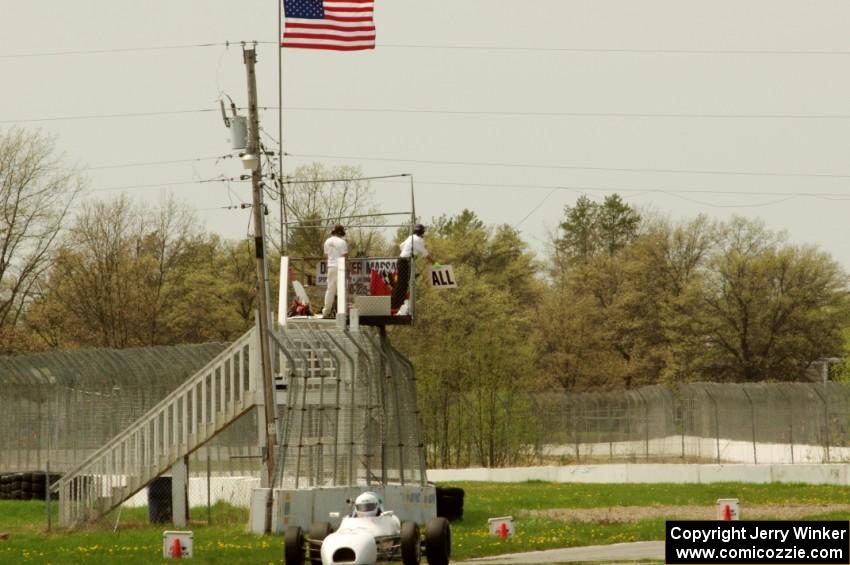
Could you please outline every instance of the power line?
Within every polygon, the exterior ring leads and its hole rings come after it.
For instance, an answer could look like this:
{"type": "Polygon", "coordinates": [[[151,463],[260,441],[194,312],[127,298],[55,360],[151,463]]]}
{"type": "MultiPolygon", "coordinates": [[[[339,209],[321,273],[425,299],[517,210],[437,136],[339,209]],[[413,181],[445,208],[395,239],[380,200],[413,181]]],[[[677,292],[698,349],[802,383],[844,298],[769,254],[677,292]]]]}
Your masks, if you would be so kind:
{"type": "MultiPolygon", "coordinates": [[[[528,214],[526,218],[539,208],[552,193],[557,190],[581,192],[631,193],[644,194],[663,194],[673,196],[684,194],[704,194],[734,196],[777,196],[781,199],[769,203],[752,205],[742,204],[725,206],[697,201],[692,201],[709,206],[734,208],[739,207],[754,207],[779,203],[792,198],[801,197],[810,197],[836,201],[850,201],[850,193],[838,192],[814,192],[752,191],[709,189],[633,188],[623,187],[600,187],[557,185],[487,183],[462,182],[458,181],[439,181],[417,180],[417,186],[428,185],[464,187],[471,188],[526,189],[543,189],[551,191],[537,207],[528,214]]],[[[227,177],[223,176],[209,179],[152,184],[130,185],[90,189],[85,192],[93,192],[147,188],[156,188],[220,182],[246,182],[251,177],[227,177]]],[[[408,177],[409,174],[390,175],[349,178],[281,181],[285,184],[293,184],[315,182],[339,182],[363,180],[373,180],[377,182],[406,183],[402,180],[389,180],[408,177]]]]}
{"type": "MultiPolygon", "coordinates": [[[[186,114],[199,113],[220,112],[220,108],[201,108],[203,109],[166,111],[131,112],[108,114],[98,114],[80,115],[39,118],[14,119],[0,120],[0,123],[13,123],[42,122],[72,120],[104,119],[117,118],[128,118],[186,114]]],[[[278,107],[258,107],[259,111],[278,110],[278,107]]],[[[238,111],[246,109],[241,107],[237,107],[238,111]]]]}
{"type": "Polygon", "coordinates": [[[158,188],[176,186],[182,186],[196,184],[204,184],[218,182],[244,182],[251,179],[249,177],[245,178],[237,177],[221,177],[217,178],[189,181],[181,181],[165,183],[132,185],[118,186],[89,189],[85,192],[95,192],[121,190],[128,190],[144,188],[158,188]]]}
{"type": "Polygon", "coordinates": [[[374,176],[344,178],[322,179],[308,179],[286,180],[281,180],[282,184],[288,185],[297,184],[322,183],[339,182],[345,182],[369,180],[387,179],[396,178],[410,177],[411,175],[407,173],[402,173],[401,174],[374,176]]]}
{"type": "Polygon", "coordinates": [[[106,187],[89,189],[85,192],[95,192],[119,190],[126,190],[144,188],[157,188],[184,185],[197,184],[203,181],[179,181],[181,182],[176,182],[153,184],[130,185],[122,186],[106,187]]]}
{"type": "Polygon", "coordinates": [[[265,42],[226,41],[220,42],[176,45],[142,46],[118,48],[61,51],[39,52],[8,54],[0,54],[0,59],[15,58],[30,58],[56,56],[83,55],[135,52],[189,49],[190,48],[200,48],[236,45],[240,45],[244,43],[275,43],[273,42],[265,42]]]}
{"type": "Polygon", "coordinates": [[[220,112],[220,109],[211,109],[180,110],[170,111],[134,112],[107,114],[97,114],[40,118],[13,119],[11,120],[0,120],[0,123],[18,123],[41,122],[72,120],[89,120],[98,119],[125,118],[146,117],[164,115],[172,115],[213,112],[220,112]]]}
{"type": "MultiPolygon", "coordinates": [[[[817,120],[850,120],[850,114],[740,114],[692,113],[590,112],[543,112],[423,109],[335,107],[310,107],[292,106],[284,108],[285,111],[322,112],[347,112],[436,115],[501,116],[518,117],[621,118],[656,119],[721,119],[725,120],[738,119],[764,120],[772,119],[817,120]]],[[[221,110],[217,108],[205,108],[205,109],[97,114],[0,120],[0,124],[17,123],[48,122],[52,121],[147,117],[154,116],[217,112],[221,110]]],[[[273,106],[266,106],[257,108],[262,111],[274,111],[280,109],[273,106]]]]}
{"type": "Polygon", "coordinates": [[[700,169],[637,168],[633,167],[601,167],[578,165],[554,165],[498,162],[461,161],[370,157],[342,155],[302,154],[296,153],[284,153],[290,157],[314,159],[319,158],[346,160],[381,161],[408,163],[439,164],[515,168],[531,168],[565,170],[576,170],[626,172],[691,174],[741,176],[795,177],[806,178],[850,178],[850,174],[814,173],[781,173],[765,171],[731,171],[700,169]]]}
{"type": "Polygon", "coordinates": [[[443,45],[410,44],[379,44],[378,48],[463,50],[535,52],[587,53],[592,54],[639,54],[690,55],[723,55],[818,56],[843,56],[850,55],[850,50],[759,50],[737,49],[668,49],[634,48],[601,48],[579,47],[540,47],[506,46],[443,45]]]}
{"type": "MultiPolygon", "coordinates": [[[[690,193],[724,195],[753,196],[810,197],[839,200],[850,200],[850,193],[840,192],[793,192],[771,191],[752,191],[709,189],[683,189],[649,188],[599,187],[556,185],[483,183],[452,181],[438,181],[418,180],[416,185],[439,185],[478,188],[535,189],[562,190],[586,192],[651,193],[673,194],[678,193],[690,193]]],[[[329,179],[293,180],[281,181],[285,184],[298,184],[316,182],[341,182],[363,180],[375,180],[379,182],[398,184],[405,181],[399,180],[389,180],[411,176],[409,174],[329,179]]]]}
{"type": "Polygon", "coordinates": [[[733,114],[677,112],[666,113],[658,112],[581,112],[507,111],[464,110],[423,109],[387,108],[288,106],[283,111],[326,112],[396,113],[409,114],[444,115],[499,116],[532,117],[623,118],[682,119],[830,119],[841,120],[850,119],[850,114],[733,114]]]}
{"type": "Polygon", "coordinates": [[[245,209],[251,206],[245,203],[240,203],[242,204],[215,207],[205,208],[194,208],[193,210],[197,212],[205,212],[223,210],[236,210],[245,209]]]}
{"type": "MultiPolygon", "coordinates": [[[[743,49],[663,49],[619,47],[610,48],[602,47],[547,47],[525,46],[469,45],[398,44],[378,44],[380,49],[424,49],[466,51],[492,51],[535,52],[638,55],[649,54],[674,55],[730,55],[753,56],[845,56],[850,55],[850,50],[794,50],[772,49],[757,50],[743,49]]],[[[49,57],[54,56],[89,55],[117,53],[173,50],[238,45],[246,43],[276,45],[274,41],[224,41],[194,44],[147,46],[139,46],[115,48],[0,54],[0,59],[49,57]]]]}
{"type": "Polygon", "coordinates": [[[535,207],[526,214],[523,218],[513,225],[513,229],[518,229],[521,224],[522,224],[542,206],[549,197],[557,191],[557,188],[553,188],[552,190],[545,195],[535,207]]]}
{"type": "MultiPolygon", "coordinates": [[[[582,192],[636,193],[683,194],[702,194],[748,196],[810,197],[835,200],[850,200],[850,192],[840,193],[814,192],[748,191],[712,189],[684,189],[650,188],[604,187],[573,186],[565,185],[511,184],[417,180],[417,186],[428,185],[435,185],[480,188],[533,189],[560,190],[582,192]]],[[[381,182],[402,182],[400,181],[377,181],[381,182]]]]}
{"type": "Polygon", "coordinates": [[[754,204],[744,204],[724,205],[705,202],[679,194],[671,193],[668,195],[684,200],[701,205],[710,207],[719,208],[737,209],[744,208],[758,208],[780,204],[798,197],[794,195],[766,202],[754,204]]]}
{"type": "Polygon", "coordinates": [[[128,163],[113,165],[90,166],[80,169],[82,171],[112,169],[128,168],[182,163],[207,161],[212,160],[218,160],[232,158],[232,155],[225,155],[221,156],[202,157],[182,159],[153,161],[128,163]]]}

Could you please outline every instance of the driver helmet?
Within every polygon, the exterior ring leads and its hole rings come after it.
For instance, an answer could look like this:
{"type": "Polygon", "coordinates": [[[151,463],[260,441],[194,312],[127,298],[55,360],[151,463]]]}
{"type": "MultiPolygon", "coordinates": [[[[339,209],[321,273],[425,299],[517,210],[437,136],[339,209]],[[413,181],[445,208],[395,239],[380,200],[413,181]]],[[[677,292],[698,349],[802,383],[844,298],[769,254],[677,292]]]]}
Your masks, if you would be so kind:
{"type": "Polygon", "coordinates": [[[360,517],[373,517],[378,515],[380,510],[380,500],[376,493],[372,492],[364,492],[357,497],[355,501],[355,516],[360,517]]]}

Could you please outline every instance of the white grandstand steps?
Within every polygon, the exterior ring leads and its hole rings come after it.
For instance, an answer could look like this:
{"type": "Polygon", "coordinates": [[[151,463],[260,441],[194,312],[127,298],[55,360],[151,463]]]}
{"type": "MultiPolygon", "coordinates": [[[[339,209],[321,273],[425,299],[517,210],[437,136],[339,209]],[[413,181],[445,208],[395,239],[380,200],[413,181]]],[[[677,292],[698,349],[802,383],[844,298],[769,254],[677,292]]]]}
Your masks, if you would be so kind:
{"type": "Polygon", "coordinates": [[[201,446],[253,407],[258,398],[262,398],[256,331],[252,329],[244,335],[135,422],[97,451],[75,469],[61,478],[52,488],[59,491],[60,525],[70,527],[86,521],[96,520],[118,506],[139,491],[181,459],[201,446]]]}

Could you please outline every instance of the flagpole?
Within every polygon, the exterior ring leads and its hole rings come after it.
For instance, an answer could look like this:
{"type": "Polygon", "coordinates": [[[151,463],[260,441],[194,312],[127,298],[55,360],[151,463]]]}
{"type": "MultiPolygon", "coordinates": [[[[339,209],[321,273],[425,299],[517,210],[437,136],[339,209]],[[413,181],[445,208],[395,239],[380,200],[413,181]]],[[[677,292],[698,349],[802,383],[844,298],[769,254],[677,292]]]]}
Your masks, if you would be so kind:
{"type": "Polygon", "coordinates": [[[280,232],[281,242],[280,251],[282,256],[287,255],[288,239],[288,222],[283,180],[283,106],[282,102],[283,98],[282,87],[282,45],[283,5],[283,0],[277,0],[278,6],[278,33],[277,37],[278,51],[278,88],[279,130],[278,134],[279,144],[279,166],[278,177],[280,216],[280,232]]]}

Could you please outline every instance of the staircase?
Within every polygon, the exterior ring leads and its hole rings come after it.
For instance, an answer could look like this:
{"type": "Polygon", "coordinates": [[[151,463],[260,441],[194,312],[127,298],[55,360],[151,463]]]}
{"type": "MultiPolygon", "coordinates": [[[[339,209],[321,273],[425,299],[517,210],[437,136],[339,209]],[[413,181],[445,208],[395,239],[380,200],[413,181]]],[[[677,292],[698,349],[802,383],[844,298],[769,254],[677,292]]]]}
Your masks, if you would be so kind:
{"type": "Polygon", "coordinates": [[[191,377],[134,423],[93,454],[79,466],[51,486],[51,491],[59,493],[60,523],[62,527],[72,527],[87,521],[96,520],[121,504],[170,468],[173,464],[200,447],[262,400],[262,383],[259,356],[259,345],[256,328],[247,332],[201,370],[191,377]]]}

